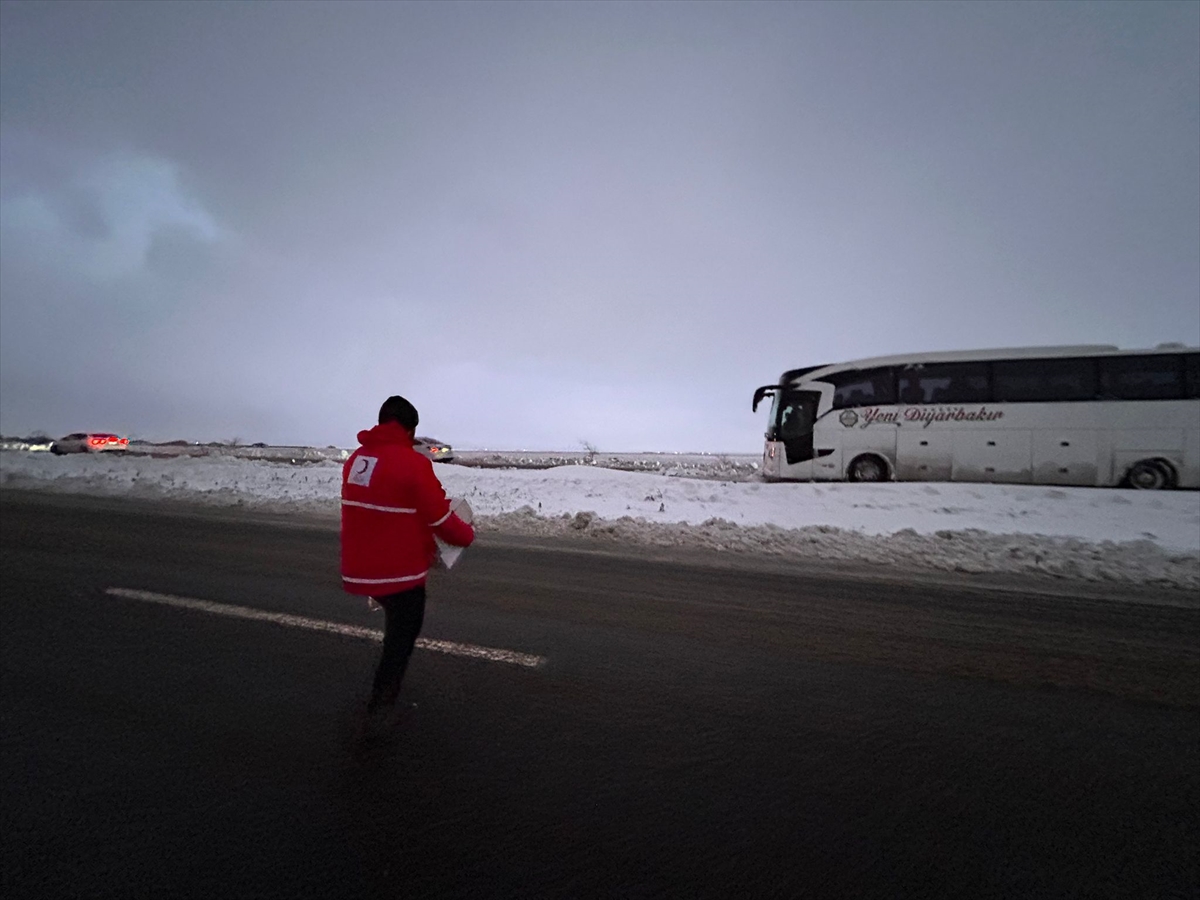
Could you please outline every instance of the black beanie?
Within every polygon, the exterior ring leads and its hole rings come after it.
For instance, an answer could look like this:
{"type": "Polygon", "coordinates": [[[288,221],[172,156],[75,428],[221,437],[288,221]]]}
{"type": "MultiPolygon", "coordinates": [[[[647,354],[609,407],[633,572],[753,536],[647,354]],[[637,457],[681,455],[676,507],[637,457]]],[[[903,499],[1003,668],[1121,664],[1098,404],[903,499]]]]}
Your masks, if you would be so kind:
{"type": "Polygon", "coordinates": [[[380,408],[378,420],[380,424],[390,421],[395,421],[409,431],[415,431],[419,421],[418,411],[408,400],[401,396],[395,395],[388,398],[380,408]]]}

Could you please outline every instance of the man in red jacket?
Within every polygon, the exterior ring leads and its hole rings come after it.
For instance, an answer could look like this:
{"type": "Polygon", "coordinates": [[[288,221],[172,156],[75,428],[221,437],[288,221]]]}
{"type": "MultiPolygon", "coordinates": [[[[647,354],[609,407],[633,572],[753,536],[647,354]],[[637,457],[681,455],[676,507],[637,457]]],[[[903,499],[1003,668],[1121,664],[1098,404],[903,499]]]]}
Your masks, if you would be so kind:
{"type": "Polygon", "coordinates": [[[434,535],[449,544],[466,547],[475,539],[472,527],[455,515],[429,460],[413,448],[419,418],[416,408],[402,396],[391,396],[381,406],[378,426],[358,433],[359,447],[344,464],[342,485],[341,566],[344,589],[349,593],[371,597],[384,609],[386,620],[382,655],[374,679],[368,713],[395,705],[407,664],[424,621],[426,578],[438,555],[434,535]]]}

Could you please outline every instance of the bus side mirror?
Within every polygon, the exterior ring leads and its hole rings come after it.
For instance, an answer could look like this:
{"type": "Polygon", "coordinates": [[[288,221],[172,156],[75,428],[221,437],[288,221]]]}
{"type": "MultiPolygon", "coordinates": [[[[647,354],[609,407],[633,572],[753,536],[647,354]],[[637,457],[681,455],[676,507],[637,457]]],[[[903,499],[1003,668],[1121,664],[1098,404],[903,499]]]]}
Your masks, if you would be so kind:
{"type": "Polygon", "coordinates": [[[778,390],[779,385],[768,385],[757,388],[754,394],[752,406],[752,412],[756,412],[759,404],[767,395],[773,393],[778,390]]]}

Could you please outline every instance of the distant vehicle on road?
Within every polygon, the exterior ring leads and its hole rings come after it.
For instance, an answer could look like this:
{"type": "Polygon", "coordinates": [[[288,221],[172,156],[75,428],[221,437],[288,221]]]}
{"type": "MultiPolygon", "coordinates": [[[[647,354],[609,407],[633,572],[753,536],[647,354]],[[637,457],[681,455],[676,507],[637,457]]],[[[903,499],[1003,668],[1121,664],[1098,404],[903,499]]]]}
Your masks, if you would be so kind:
{"type": "Polygon", "coordinates": [[[128,447],[129,440],[115,434],[103,433],[73,433],[53,442],[50,448],[52,453],[59,455],[74,453],[84,453],[114,451],[125,451],[128,447]]]}
{"type": "Polygon", "coordinates": [[[454,459],[452,447],[448,444],[435,438],[417,436],[414,441],[414,449],[426,456],[433,461],[450,461],[454,459]]]}
{"type": "Polygon", "coordinates": [[[812,480],[1005,482],[1023,484],[1117,486],[1147,489],[1200,487],[1200,349],[1167,343],[1152,350],[1121,350],[1114,346],[1036,347],[891,356],[785,371],[777,384],[761,386],[754,394],[753,407],[772,397],[762,468],[767,481],[812,480]]]}

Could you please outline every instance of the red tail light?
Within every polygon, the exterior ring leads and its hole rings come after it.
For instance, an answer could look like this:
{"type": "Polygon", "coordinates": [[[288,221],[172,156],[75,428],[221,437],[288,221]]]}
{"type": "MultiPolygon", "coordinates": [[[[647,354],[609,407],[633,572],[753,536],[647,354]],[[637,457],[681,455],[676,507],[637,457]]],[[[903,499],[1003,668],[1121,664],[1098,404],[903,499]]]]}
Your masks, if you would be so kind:
{"type": "Polygon", "coordinates": [[[119,442],[122,445],[126,445],[129,443],[128,439],[121,438],[119,442]]]}
{"type": "Polygon", "coordinates": [[[93,438],[89,439],[89,444],[94,446],[98,446],[104,444],[104,439],[93,438]]]}

